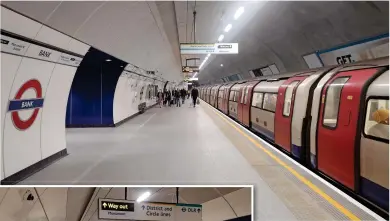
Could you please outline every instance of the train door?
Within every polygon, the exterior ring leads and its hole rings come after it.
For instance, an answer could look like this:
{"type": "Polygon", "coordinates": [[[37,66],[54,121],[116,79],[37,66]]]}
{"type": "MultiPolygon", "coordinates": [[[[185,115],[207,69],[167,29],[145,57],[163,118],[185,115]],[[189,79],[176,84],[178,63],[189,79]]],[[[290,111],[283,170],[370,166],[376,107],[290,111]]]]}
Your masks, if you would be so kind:
{"type": "Polygon", "coordinates": [[[225,97],[224,101],[225,101],[224,105],[223,109],[224,107],[224,113],[228,115],[229,113],[229,99],[231,91],[231,88],[235,85],[233,84],[230,85],[225,88],[225,97]]]}
{"type": "Polygon", "coordinates": [[[220,99],[219,96],[219,92],[221,85],[217,86],[216,86],[215,90],[215,94],[214,97],[215,95],[214,106],[216,108],[218,108],[218,103],[220,99]]]}
{"type": "Polygon", "coordinates": [[[243,107],[245,96],[245,94],[247,86],[245,84],[240,88],[239,92],[240,90],[239,94],[239,98],[237,102],[238,103],[237,107],[238,119],[239,122],[242,122],[243,116],[243,107]]]}
{"type": "Polygon", "coordinates": [[[223,93],[224,89],[223,91],[224,86],[221,86],[218,90],[218,98],[217,105],[217,109],[222,110],[221,107],[222,109],[223,97],[223,93]]]}
{"type": "Polygon", "coordinates": [[[213,87],[209,87],[207,90],[206,97],[207,95],[206,100],[206,101],[209,105],[210,103],[211,89],[213,87]]]}
{"type": "Polygon", "coordinates": [[[291,130],[293,111],[295,95],[296,90],[300,82],[304,80],[308,76],[299,76],[293,77],[287,80],[279,87],[278,91],[277,104],[275,114],[275,143],[277,144],[287,151],[291,153],[291,130]]]}
{"type": "Polygon", "coordinates": [[[321,93],[321,97],[320,110],[317,127],[317,160],[318,170],[337,181],[354,190],[355,189],[356,175],[355,161],[358,160],[356,154],[360,144],[356,141],[360,106],[360,102],[364,84],[378,72],[378,68],[368,68],[358,70],[342,71],[333,76],[324,86],[321,93]]]}
{"type": "Polygon", "coordinates": [[[255,86],[259,82],[253,82],[249,84],[246,89],[246,94],[244,98],[244,102],[242,111],[243,113],[242,121],[241,122],[245,125],[249,127],[250,125],[250,115],[251,105],[253,90],[255,86]]]}
{"type": "Polygon", "coordinates": [[[212,107],[213,106],[214,98],[214,91],[213,87],[211,87],[210,92],[210,99],[209,103],[212,107]]]}

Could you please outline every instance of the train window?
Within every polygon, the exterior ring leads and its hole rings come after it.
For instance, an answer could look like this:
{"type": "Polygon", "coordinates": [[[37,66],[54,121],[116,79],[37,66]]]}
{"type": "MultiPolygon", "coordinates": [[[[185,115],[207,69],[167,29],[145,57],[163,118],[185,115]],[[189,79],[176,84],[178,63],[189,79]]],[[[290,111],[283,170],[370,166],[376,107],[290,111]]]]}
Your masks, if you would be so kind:
{"type": "Polygon", "coordinates": [[[276,107],[277,95],[278,94],[272,93],[266,93],[264,94],[263,109],[273,112],[275,112],[276,107]]]}
{"type": "Polygon", "coordinates": [[[219,90],[218,95],[219,98],[222,98],[223,96],[223,90],[219,90]]]}
{"type": "Polygon", "coordinates": [[[248,85],[245,89],[244,102],[244,104],[247,104],[248,97],[249,87],[248,85]]]}
{"type": "Polygon", "coordinates": [[[366,111],[366,115],[364,129],[364,134],[369,137],[374,138],[379,138],[380,140],[385,139],[388,143],[389,139],[389,99],[378,98],[380,99],[370,99],[367,104],[366,111]]]}
{"type": "Polygon", "coordinates": [[[283,116],[288,117],[290,116],[290,112],[292,101],[292,99],[293,91],[295,87],[298,83],[300,81],[293,81],[288,85],[285,93],[283,111],[283,116]]]}
{"type": "Polygon", "coordinates": [[[245,92],[245,88],[246,90],[245,86],[242,90],[241,98],[241,102],[239,103],[243,103],[244,102],[245,92]]]}
{"type": "Polygon", "coordinates": [[[234,91],[233,101],[236,102],[237,102],[238,95],[238,91],[234,91]]]}
{"type": "Polygon", "coordinates": [[[348,81],[349,77],[340,77],[333,80],[333,81],[328,87],[326,92],[325,103],[325,107],[323,121],[323,125],[327,127],[334,128],[336,128],[337,124],[338,114],[339,110],[339,106],[341,94],[342,89],[346,82],[348,81]]]}
{"type": "Polygon", "coordinates": [[[143,95],[144,91],[144,87],[145,87],[144,85],[141,89],[140,94],[140,100],[141,102],[143,95]]]}
{"type": "Polygon", "coordinates": [[[232,101],[234,100],[234,95],[235,91],[231,91],[230,93],[230,97],[229,100],[232,101]]]}
{"type": "Polygon", "coordinates": [[[254,93],[252,101],[252,106],[260,108],[262,108],[263,97],[263,93],[254,93]]]}

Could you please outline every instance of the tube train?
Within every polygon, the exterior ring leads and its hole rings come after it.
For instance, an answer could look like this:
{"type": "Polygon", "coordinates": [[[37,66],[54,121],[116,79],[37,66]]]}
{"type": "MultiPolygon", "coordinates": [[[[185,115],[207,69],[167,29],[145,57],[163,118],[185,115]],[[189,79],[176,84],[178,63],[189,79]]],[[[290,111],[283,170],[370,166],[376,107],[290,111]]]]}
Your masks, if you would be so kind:
{"type": "Polygon", "coordinates": [[[307,70],[299,72],[258,77],[253,79],[199,87],[200,98],[267,140],[310,169],[318,173],[329,180],[383,212],[388,216],[389,200],[389,57],[381,59],[344,65],[307,70]]]}

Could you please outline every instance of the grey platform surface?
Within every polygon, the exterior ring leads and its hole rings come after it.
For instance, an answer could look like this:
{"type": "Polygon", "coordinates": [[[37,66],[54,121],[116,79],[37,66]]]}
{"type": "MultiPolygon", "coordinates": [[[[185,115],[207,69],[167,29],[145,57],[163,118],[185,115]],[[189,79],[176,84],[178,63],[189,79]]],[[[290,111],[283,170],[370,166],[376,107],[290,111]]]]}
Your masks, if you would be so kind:
{"type": "MultiPolygon", "coordinates": [[[[349,219],[318,195],[307,188],[274,160],[257,147],[219,116],[211,107],[204,103],[195,108],[189,107],[188,102],[180,108],[175,107],[153,108],[116,128],[67,129],[67,147],[69,155],[30,177],[19,184],[34,184],[38,185],[49,184],[76,185],[80,184],[91,185],[158,185],[162,184],[179,185],[217,185],[236,184],[255,185],[255,220],[342,220],[349,219]]],[[[358,208],[339,196],[334,196],[346,207],[361,219],[374,220],[371,216],[364,213],[358,208]]],[[[303,171],[295,169],[308,179],[313,179],[303,171]]],[[[315,180],[311,181],[322,188],[327,189],[315,180]]],[[[329,195],[334,194],[328,187],[329,195]]]]}

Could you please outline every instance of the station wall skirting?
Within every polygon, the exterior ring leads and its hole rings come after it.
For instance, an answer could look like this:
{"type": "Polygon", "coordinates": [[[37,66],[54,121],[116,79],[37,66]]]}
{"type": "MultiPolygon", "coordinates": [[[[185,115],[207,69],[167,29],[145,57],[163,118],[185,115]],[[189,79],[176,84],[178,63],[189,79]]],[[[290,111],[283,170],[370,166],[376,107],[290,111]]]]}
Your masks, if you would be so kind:
{"type": "Polygon", "coordinates": [[[1,185],[13,185],[18,183],[18,182],[22,181],[32,175],[48,166],[58,160],[68,155],[67,151],[68,150],[64,149],[34,164],[29,166],[18,172],[13,174],[13,175],[7,177],[1,181],[1,185]]]}
{"type": "Polygon", "coordinates": [[[252,216],[250,215],[246,216],[230,219],[228,220],[224,220],[227,221],[251,221],[252,220],[252,216]]]}

